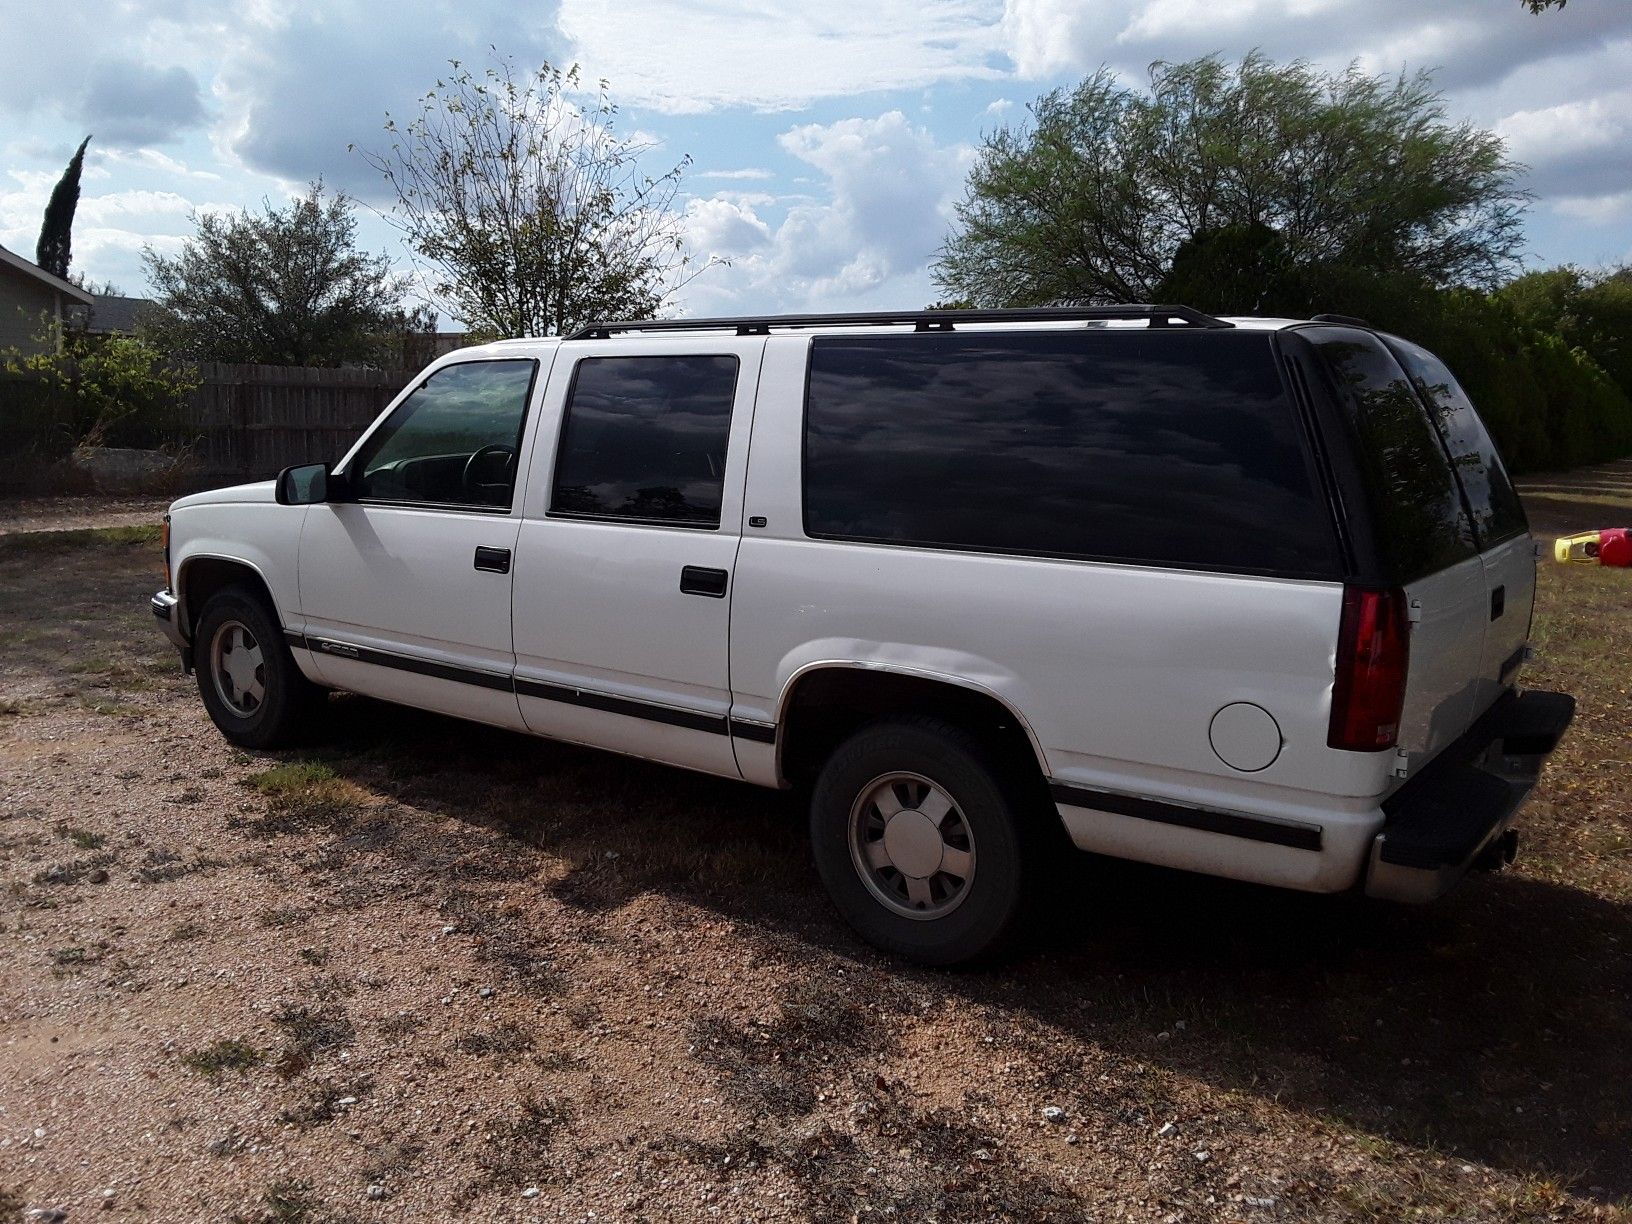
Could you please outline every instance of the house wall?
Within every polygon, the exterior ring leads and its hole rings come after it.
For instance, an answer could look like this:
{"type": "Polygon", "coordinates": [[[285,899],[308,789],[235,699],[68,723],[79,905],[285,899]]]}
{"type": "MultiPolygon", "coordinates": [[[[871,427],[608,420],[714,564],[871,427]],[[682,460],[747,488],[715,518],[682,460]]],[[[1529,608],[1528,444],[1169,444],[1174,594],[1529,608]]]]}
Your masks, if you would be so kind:
{"type": "Polygon", "coordinates": [[[4,264],[0,264],[0,350],[17,349],[29,353],[41,351],[39,336],[42,330],[42,315],[56,316],[58,291],[4,264]]]}

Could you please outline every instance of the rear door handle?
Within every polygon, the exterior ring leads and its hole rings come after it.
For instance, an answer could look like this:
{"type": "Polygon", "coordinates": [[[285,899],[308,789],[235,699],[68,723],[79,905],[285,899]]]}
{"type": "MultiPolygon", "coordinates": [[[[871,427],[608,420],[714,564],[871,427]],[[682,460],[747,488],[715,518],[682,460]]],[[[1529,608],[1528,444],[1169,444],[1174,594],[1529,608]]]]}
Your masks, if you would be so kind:
{"type": "Polygon", "coordinates": [[[727,592],[728,571],[724,569],[693,566],[684,566],[681,572],[680,591],[684,593],[714,598],[723,598],[727,592]]]}
{"type": "Polygon", "coordinates": [[[1502,617],[1505,610],[1505,585],[1496,587],[1491,593],[1490,600],[1490,620],[1494,621],[1502,617]]]}
{"type": "Polygon", "coordinates": [[[476,546],[473,566],[477,570],[505,574],[510,572],[512,554],[510,549],[476,546]]]}

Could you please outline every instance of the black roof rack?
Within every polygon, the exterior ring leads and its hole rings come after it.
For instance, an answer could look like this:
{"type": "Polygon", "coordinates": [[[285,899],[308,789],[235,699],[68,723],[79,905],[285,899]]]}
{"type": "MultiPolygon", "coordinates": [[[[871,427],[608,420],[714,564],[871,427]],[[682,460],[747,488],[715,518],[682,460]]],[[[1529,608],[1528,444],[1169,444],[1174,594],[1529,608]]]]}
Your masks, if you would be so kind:
{"type": "Polygon", "coordinates": [[[645,320],[592,323],[564,338],[570,340],[606,339],[623,332],[673,332],[734,330],[739,336],[768,335],[772,328],[813,328],[818,327],[912,325],[917,332],[950,331],[960,324],[1051,322],[1146,319],[1151,327],[1180,326],[1211,329],[1232,328],[1234,324],[1185,306],[1134,304],[1109,306],[1045,307],[1001,309],[948,309],[895,312],[867,312],[686,319],[645,320]]]}

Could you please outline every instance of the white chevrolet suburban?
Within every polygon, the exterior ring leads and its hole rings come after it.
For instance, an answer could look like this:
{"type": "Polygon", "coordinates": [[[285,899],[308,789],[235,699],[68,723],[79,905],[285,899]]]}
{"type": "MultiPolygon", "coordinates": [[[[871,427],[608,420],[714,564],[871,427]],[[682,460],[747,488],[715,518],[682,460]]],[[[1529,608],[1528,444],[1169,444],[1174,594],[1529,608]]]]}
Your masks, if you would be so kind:
{"type": "Polygon", "coordinates": [[[1517,689],[1535,590],[1535,555],[1523,511],[1489,436],[1452,374],[1430,352],[1347,319],[1217,319],[1180,306],[599,323],[567,338],[504,341],[446,355],[400,395],[339,462],[178,499],[167,517],[168,586],[152,603],[220,730],[238,745],[272,748],[301,733],[312,697],[338,689],[773,787],[808,787],[815,861],[838,909],[867,940],[905,957],[942,965],[990,953],[1009,935],[1057,845],[1301,890],[1423,901],[1442,893],[1472,865],[1498,866],[1514,854],[1513,818],[1574,713],[1569,696],[1517,689]]]}

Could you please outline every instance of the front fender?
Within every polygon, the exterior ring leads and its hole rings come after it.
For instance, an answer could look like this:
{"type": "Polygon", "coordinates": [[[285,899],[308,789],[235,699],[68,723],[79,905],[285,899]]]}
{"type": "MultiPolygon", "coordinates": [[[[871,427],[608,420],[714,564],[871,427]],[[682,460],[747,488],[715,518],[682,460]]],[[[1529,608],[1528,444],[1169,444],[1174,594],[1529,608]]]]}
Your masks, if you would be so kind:
{"type": "Polygon", "coordinates": [[[179,626],[192,626],[200,609],[194,605],[189,588],[189,574],[200,560],[208,559],[242,566],[260,578],[281,621],[286,626],[300,617],[298,554],[301,528],[307,508],[243,503],[223,505],[195,505],[172,512],[172,561],[179,626]]]}

